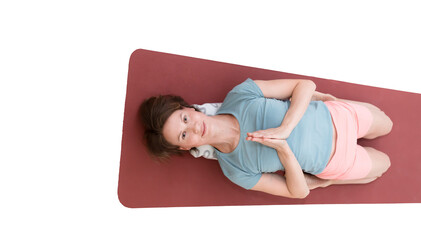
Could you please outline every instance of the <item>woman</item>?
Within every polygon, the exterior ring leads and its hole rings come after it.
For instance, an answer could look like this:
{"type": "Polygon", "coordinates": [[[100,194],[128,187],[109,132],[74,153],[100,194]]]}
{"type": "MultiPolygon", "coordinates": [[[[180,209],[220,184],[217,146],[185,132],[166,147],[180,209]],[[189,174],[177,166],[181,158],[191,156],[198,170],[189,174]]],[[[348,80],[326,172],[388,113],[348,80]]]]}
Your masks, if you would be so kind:
{"type": "Polygon", "coordinates": [[[207,116],[191,107],[179,97],[167,96],[152,97],[144,101],[141,106],[141,115],[145,130],[146,143],[150,152],[159,157],[166,157],[170,154],[204,145],[211,145],[216,149],[218,161],[226,177],[243,188],[291,198],[305,198],[311,189],[328,186],[332,184],[357,184],[370,182],[381,176],[390,167],[390,161],[387,155],[373,148],[358,146],[356,140],[361,137],[371,139],[388,134],[391,130],[394,123],[381,110],[371,104],[345,100],[339,100],[328,94],[316,92],[316,86],[311,80],[283,79],[267,81],[247,79],[229,92],[220,108],[215,116],[207,116]],[[284,170],[284,176],[274,173],[279,170],[284,170]]]}

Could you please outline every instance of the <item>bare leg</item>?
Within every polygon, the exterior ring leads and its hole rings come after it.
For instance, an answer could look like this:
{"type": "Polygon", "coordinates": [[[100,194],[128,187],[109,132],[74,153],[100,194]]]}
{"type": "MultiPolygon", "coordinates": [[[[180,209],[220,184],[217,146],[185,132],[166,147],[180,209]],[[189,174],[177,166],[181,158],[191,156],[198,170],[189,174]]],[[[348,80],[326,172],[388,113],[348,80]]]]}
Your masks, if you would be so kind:
{"type": "Polygon", "coordinates": [[[391,164],[388,155],[371,147],[364,147],[369,155],[372,162],[372,168],[366,177],[362,179],[348,180],[331,180],[330,184],[365,184],[373,181],[379,177],[384,173],[387,171],[391,164]]]}
{"type": "Polygon", "coordinates": [[[373,117],[373,122],[368,131],[363,137],[364,138],[368,139],[372,139],[376,138],[380,136],[386,135],[391,132],[393,125],[393,123],[389,117],[381,110],[377,107],[372,104],[368,103],[349,100],[343,99],[336,99],[339,101],[352,103],[360,105],[367,107],[370,111],[373,117]]]}
{"type": "Polygon", "coordinates": [[[376,179],[378,178],[376,177],[372,177],[374,178],[368,178],[352,180],[332,180],[332,185],[335,184],[364,184],[369,183],[375,180],[376,179]]]}
{"type": "MultiPolygon", "coordinates": [[[[338,180],[334,179],[328,180],[321,179],[314,176],[310,177],[305,176],[310,189],[313,189],[319,187],[324,187],[335,184],[365,184],[373,181],[382,175],[390,166],[390,159],[386,154],[375,149],[370,147],[364,147],[368,153],[372,162],[372,168],[370,172],[366,177],[362,179],[344,180],[338,180]]],[[[373,139],[377,137],[385,135],[391,132],[393,125],[393,123],[389,117],[381,110],[377,107],[369,103],[355,101],[343,99],[338,98],[337,101],[347,102],[356,104],[361,105],[367,107],[370,111],[373,117],[373,122],[368,131],[363,137],[367,139],[373,139]]]]}
{"type": "Polygon", "coordinates": [[[326,179],[322,179],[310,174],[304,173],[304,176],[307,184],[310,190],[320,187],[326,187],[332,184],[332,180],[326,179]]]}
{"type": "Polygon", "coordinates": [[[365,184],[373,181],[378,177],[360,179],[352,180],[346,180],[326,179],[322,179],[315,176],[314,175],[304,174],[307,184],[310,190],[321,187],[326,187],[331,185],[348,184],[365,184]]]}

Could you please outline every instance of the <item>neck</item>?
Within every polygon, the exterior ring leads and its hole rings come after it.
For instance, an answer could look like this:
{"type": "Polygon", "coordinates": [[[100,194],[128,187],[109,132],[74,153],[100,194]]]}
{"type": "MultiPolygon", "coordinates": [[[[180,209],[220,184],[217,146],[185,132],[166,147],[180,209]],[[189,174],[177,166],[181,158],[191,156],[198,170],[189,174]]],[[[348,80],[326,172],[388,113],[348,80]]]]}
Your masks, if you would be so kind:
{"type": "Polygon", "coordinates": [[[220,151],[226,153],[232,152],[238,144],[240,137],[240,128],[239,124],[237,120],[234,116],[226,114],[218,115],[211,117],[214,121],[214,134],[212,143],[210,145],[216,148],[220,151]]]}

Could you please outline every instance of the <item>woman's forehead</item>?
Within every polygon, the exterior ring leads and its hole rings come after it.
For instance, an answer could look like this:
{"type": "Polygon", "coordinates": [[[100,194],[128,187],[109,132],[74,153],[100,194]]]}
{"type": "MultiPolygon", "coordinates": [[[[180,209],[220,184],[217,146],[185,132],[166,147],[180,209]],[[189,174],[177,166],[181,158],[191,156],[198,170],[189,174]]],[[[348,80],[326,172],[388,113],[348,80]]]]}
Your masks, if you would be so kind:
{"type": "Polygon", "coordinates": [[[179,134],[181,129],[182,119],[183,110],[176,110],[176,111],[172,113],[165,123],[163,127],[163,134],[165,139],[171,143],[178,142],[178,136],[179,134]]]}

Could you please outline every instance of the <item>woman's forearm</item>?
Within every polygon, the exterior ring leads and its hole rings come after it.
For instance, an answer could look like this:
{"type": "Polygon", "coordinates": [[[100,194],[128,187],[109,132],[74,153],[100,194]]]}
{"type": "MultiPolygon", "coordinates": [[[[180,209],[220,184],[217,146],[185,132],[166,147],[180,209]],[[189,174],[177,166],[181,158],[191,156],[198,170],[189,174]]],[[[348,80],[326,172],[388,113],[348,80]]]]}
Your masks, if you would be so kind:
{"type": "Polygon", "coordinates": [[[318,101],[323,100],[323,96],[324,94],[320,92],[316,91],[315,90],[312,96],[311,101],[318,101]]]}
{"type": "Polygon", "coordinates": [[[284,118],[280,127],[286,129],[290,132],[292,131],[301,119],[305,112],[312,98],[316,88],[316,85],[311,81],[302,81],[297,85],[293,91],[291,98],[291,104],[284,118]]]}
{"type": "Polygon", "coordinates": [[[288,190],[293,196],[298,198],[302,198],[306,197],[309,193],[309,188],[303,172],[299,164],[289,146],[288,146],[277,149],[278,156],[285,170],[285,175],[286,183],[288,190]]]}

